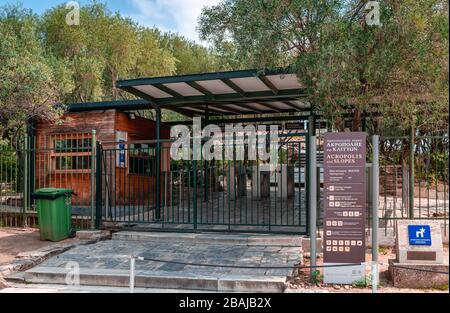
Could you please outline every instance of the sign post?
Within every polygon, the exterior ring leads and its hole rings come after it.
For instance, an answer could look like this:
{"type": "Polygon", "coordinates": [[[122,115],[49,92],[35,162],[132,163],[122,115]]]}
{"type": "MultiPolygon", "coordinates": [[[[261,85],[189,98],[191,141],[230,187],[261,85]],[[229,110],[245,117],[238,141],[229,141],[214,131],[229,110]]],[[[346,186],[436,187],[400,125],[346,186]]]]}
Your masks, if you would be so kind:
{"type": "Polygon", "coordinates": [[[376,294],[379,280],[378,265],[378,256],[379,244],[378,239],[379,219],[378,215],[379,203],[379,135],[373,135],[372,138],[372,204],[372,292],[376,294]]]}
{"type": "Polygon", "coordinates": [[[350,284],[365,277],[365,228],[366,206],[366,178],[365,174],[366,156],[366,133],[359,132],[355,133],[325,133],[324,152],[324,205],[325,210],[324,233],[324,265],[358,264],[354,266],[328,267],[324,268],[324,283],[350,284]]]}

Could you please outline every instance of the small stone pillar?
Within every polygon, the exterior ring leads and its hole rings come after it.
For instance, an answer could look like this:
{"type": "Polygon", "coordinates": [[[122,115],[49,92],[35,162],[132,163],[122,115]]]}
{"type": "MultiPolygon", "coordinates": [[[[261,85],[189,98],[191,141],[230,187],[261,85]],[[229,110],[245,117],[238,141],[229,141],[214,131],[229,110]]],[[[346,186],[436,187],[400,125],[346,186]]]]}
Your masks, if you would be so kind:
{"type": "Polygon", "coordinates": [[[448,274],[436,273],[437,272],[448,272],[449,268],[448,261],[444,259],[441,229],[439,221],[435,220],[399,220],[396,224],[397,229],[396,246],[396,260],[389,260],[389,270],[394,286],[401,288],[441,288],[444,286],[448,286],[449,278],[448,274]]]}

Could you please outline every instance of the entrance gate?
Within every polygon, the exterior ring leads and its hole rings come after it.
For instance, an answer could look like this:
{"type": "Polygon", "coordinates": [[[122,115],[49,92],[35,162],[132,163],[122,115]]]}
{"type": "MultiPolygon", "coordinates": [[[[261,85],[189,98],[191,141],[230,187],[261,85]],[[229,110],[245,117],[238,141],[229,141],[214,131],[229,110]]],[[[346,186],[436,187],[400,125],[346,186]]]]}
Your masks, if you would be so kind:
{"type": "Polygon", "coordinates": [[[157,158],[157,141],[145,141],[122,143],[105,143],[98,145],[97,162],[97,215],[104,223],[144,230],[159,229],[178,230],[269,232],[284,232],[300,234],[306,234],[307,230],[306,164],[307,136],[303,133],[292,135],[280,135],[278,154],[278,164],[271,172],[269,165],[259,161],[249,160],[203,161],[175,161],[170,158],[170,141],[160,141],[160,159],[157,158]]]}

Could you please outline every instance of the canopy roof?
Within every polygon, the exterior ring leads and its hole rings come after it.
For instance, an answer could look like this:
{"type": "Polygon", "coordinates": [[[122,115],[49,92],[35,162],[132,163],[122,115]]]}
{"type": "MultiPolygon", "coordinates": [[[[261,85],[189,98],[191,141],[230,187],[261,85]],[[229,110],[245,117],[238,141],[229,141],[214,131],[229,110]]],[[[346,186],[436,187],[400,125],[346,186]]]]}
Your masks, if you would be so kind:
{"type": "Polygon", "coordinates": [[[264,114],[311,111],[310,104],[302,99],[305,95],[304,89],[299,82],[296,74],[284,69],[259,71],[255,70],[248,70],[210,73],[124,80],[116,82],[118,87],[146,101],[145,103],[134,102],[129,105],[134,109],[155,108],[169,109],[190,117],[197,116],[264,114]]]}

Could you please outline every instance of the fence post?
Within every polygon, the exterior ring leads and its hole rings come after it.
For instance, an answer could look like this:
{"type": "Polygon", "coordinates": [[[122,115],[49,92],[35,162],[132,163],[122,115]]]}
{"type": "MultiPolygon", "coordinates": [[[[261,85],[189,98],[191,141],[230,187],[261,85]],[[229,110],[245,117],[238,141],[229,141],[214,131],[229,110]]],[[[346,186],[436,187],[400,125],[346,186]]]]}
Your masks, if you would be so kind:
{"type": "MultiPolygon", "coordinates": [[[[305,167],[306,173],[305,182],[306,204],[306,208],[311,208],[310,207],[312,198],[314,202],[316,197],[311,197],[311,190],[316,188],[315,184],[310,185],[309,183],[311,176],[312,171],[311,170],[311,165],[309,161],[310,150],[313,143],[311,141],[313,135],[315,140],[316,127],[315,122],[315,117],[312,111],[311,112],[308,121],[308,135],[306,141],[307,156],[305,156],[306,162],[306,169],[305,167]]],[[[309,225],[311,211],[308,209],[306,211],[307,228],[306,229],[307,234],[310,235],[311,231],[311,225],[309,225]]],[[[315,141],[314,144],[315,146],[315,141]]],[[[315,167],[314,170],[315,172],[315,167]]]]}
{"type": "Polygon", "coordinates": [[[134,256],[131,256],[130,259],[130,274],[129,285],[129,289],[130,293],[134,293],[135,281],[135,260],[136,260],[134,256]]]}
{"type": "Polygon", "coordinates": [[[197,160],[195,160],[195,155],[192,162],[193,162],[193,215],[194,229],[197,229],[197,160]]]}
{"type": "Polygon", "coordinates": [[[95,208],[96,210],[95,203],[95,156],[96,130],[92,130],[91,147],[91,220],[90,227],[91,229],[95,229],[95,208]]]}
{"type": "Polygon", "coordinates": [[[414,151],[415,153],[414,134],[415,130],[413,126],[410,129],[410,137],[409,135],[410,143],[410,155],[409,174],[409,217],[410,219],[414,219],[414,151]]]}
{"type": "Polygon", "coordinates": [[[155,213],[155,217],[156,221],[161,219],[161,140],[160,136],[161,118],[161,109],[158,108],[154,111],[156,111],[156,141],[157,139],[156,148],[156,193],[155,198],[156,196],[155,206],[156,204],[155,213]]]}
{"type": "Polygon", "coordinates": [[[99,229],[101,224],[102,214],[102,152],[100,142],[97,141],[96,144],[96,199],[96,206],[95,229],[99,229]]]}
{"type": "Polygon", "coordinates": [[[373,151],[372,170],[372,292],[375,293],[377,292],[377,287],[379,279],[378,268],[378,235],[379,221],[378,217],[379,197],[379,135],[373,135],[372,140],[373,151]]]}
{"type": "Polygon", "coordinates": [[[316,136],[309,136],[309,150],[308,154],[309,168],[309,181],[307,182],[309,186],[309,207],[310,215],[309,213],[310,235],[310,266],[311,264],[310,277],[312,283],[316,264],[316,236],[317,214],[317,204],[316,200],[317,194],[316,183],[317,185],[316,157],[316,136]]]}
{"type": "Polygon", "coordinates": [[[23,220],[22,224],[25,229],[27,227],[27,223],[26,212],[28,205],[28,194],[29,196],[28,189],[28,173],[28,150],[29,152],[28,145],[28,136],[26,135],[24,139],[24,151],[23,149],[24,155],[24,178],[23,199],[23,209],[22,216],[23,220]]]}

